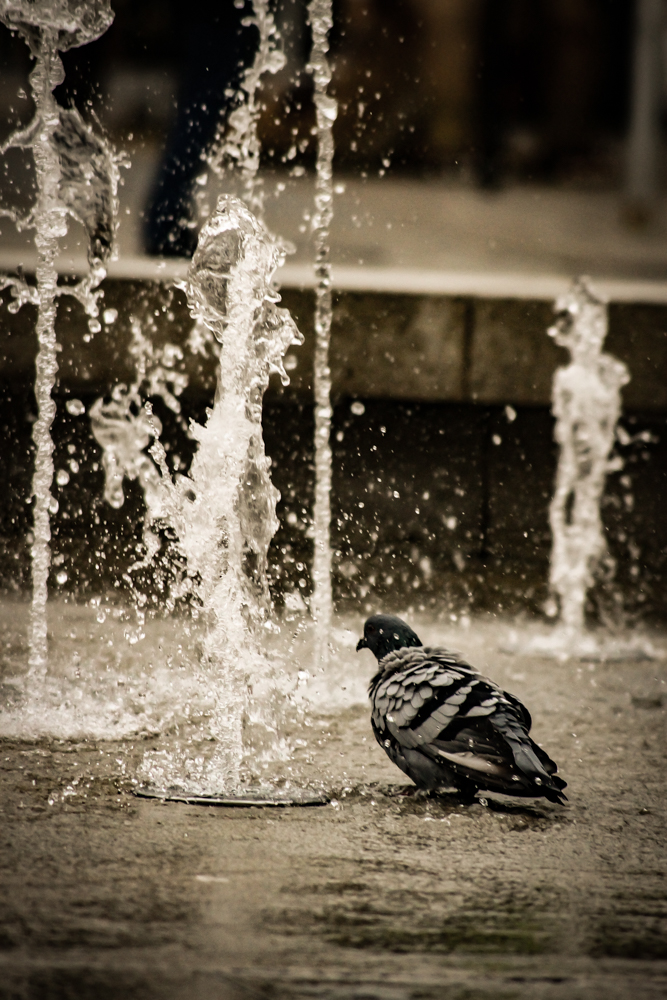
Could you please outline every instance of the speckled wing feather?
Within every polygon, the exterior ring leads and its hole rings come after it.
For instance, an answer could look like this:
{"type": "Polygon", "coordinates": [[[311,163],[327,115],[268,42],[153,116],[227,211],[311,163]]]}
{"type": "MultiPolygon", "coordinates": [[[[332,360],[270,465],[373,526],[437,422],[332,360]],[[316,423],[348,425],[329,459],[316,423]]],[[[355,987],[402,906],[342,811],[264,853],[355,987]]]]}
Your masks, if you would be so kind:
{"type": "Polygon", "coordinates": [[[373,720],[378,727],[387,728],[401,743],[415,747],[430,743],[434,739],[456,719],[470,718],[490,715],[503,698],[503,693],[496,685],[480,676],[472,667],[452,652],[428,647],[402,648],[389,654],[381,661],[382,673],[372,684],[373,720]]]}
{"type": "Polygon", "coordinates": [[[447,776],[458,775],[464,780],[516,794],[549,794],[552,784],[554,794],[560,795],[561,779],[551,777],[557,768],[527,735],[532,721],[523,705],[450,651],[427,647],[412,647],[398,649],[384,657],[370,687],[373,729],[378,740],[392,759],[419,784],[426,780],[421,772],[439,764],[447,776]],[[421,774],[414,776],[415,764],[421,774]]]}

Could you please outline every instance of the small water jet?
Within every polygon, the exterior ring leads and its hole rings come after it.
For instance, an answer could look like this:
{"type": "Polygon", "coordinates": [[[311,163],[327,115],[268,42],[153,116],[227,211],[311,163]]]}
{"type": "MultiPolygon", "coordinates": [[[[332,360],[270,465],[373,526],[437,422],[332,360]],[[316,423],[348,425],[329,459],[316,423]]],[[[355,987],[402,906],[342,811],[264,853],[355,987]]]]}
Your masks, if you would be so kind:
{"type": "Polygon", "coordinates": [[[331,434],[331,376],[329,357],[332,316],[332,303],[329,231],[333,217],[333,125],[337,116],[337,103],[327,92],[331,79],[331,71],[328,61],[328,35],[333,23],[331,0],[311,0],[308,6],[308,15],[312,33],[312,45],[309,68],[313,76],[317,126],[317,171],[314,215],[312,225],[316,247],[315,272],[317,280],[315,318],[314,386],[315,424],[315,496],[313,516],[314,540],[311,611],[317,627],[316,667],[327,668],[333,608],[331,579],[332,561],[330,538],[332,469],[331,434]]]}
{"type": "Polygon", "coordinates": [[[602,350],[608,327],[607,304],[592,292],[588,279],[580,278],[555,302],[556,322],[546,333],[571,353],[570,364],[557,368],[553,382],[552,411],[556,419],[555,438],[560,448],[554,495],[549,510],[552,539],[549,580],[552,595],[546,611],[558,620],[550,635],[533,637],[522,651],[563,658],[574,656],[596,659],[645,657],[651,655],[648,644],[640,649],[606,638],[601,638],[586,629],[585,612],[587,594],[602,573],[611,580],[614,568],[608,549],[601,517],[601,506],[607,475],[622,468],[622,459],[611,456],[617,435],[617,425],[621,412],[621,389],[630,379],[627,366],[602,350]]]}
{"type": "Polygon", "coordinates": [[[605,561],[610,559],[601,519],[600,506],[608,473],[622,468],[620,457],[609,459],[616,437],[616,427],[621,411],[621,389],[630,379],[626,365],[601,350],[608,327],[606,304],[594,295],[585,279],[579,279],[566,294],[556,301],[557,321],[547,332],[557,344],[571,352],[571,364],[557,369],[554,378],[552,411],[556,419],[555,437],[560,449],[555,492],[549,511],[553,542],[550,567],[550,587],[557,596],[561,629],[574,637],[584,632],[586,595],[605,561]]]}
{"type": "MultiPolygon", "coordinates": [[[[208,169],[220,179],[229,165],[240,176],[242,198],[254,214],[261,219],[263,215],[264,200],[261,179],[258,175],[261,149],[257,128],[261,107],[257,96],[262,76],[266,73],[277,74],[285,65],[285,57],[280,45],[280,38],[268,0],[252,0],[253,16],[243,22],[257,26],[259,37],[254,60],[244,73],[236,98],[239,102],[230,115],[226,123],[222,123],[212,149],[206,157],[208,169]]],[[[210,207],[201,193],[199,197],[199,215],[205,218],[210,214],[210,207]]],[[[201,179],[201,190],[208,180],[204,174],[201,179]]]]}
{"type": "Polygon", "coordinates": [[[38,307],[35,391],[38,415],[32,429],[35,452],[33,483],[32,600],[29,665],[32,675],[44,676],[47,668],[47,634],[46,611],[51,539],[50,517],[59,508],[50,488],[54,477],[53,444],[50,431],[56,412],[52,394],[58,371],[55,325],[57,298],[65,293],[81,301],[88,316],[91,333],[99,331],[98,287],[105,276],[104,263],[112,252],[117,204],[118,164],[109,145],[88,126],[75,108],[61,109],[52,92],[65,79],[59,53],[98,38],[110,25],[114,17],[108,0],[52,0],[38,4],[25,0],[0,0],[0,21],[23,36],[35,63],[29,79],[36,111],[30,124],[13,133],[0,148],[0,154],[11,148],[32,150],[37,194],[35,205],[27,215],[4,209],[19,229],[34,228],[37,259],[35,288],[18,276],[0,279],[0,288],[10,288],[15,299],[9,308],[15,311],[28,301],[38,307]],[[67,234],[67,215],[82,224],[88,240],[89,273],[76,284],[59,287],[56,260],[59,240],[67,234]]]}

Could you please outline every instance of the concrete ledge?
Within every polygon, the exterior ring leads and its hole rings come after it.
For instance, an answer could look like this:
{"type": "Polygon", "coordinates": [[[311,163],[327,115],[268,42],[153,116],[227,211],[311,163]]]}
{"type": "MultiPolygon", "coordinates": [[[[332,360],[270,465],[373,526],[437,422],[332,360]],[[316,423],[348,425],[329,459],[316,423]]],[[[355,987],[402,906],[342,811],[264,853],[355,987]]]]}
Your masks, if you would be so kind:
{"type": "MultiPolygon", "coordinates": [[[[333,264],[333,286],[335,290],[418,295],[461,296],[528,300],[553,300],[569,286],[574,275],[518,272],[468,271],[372,266],[350,266],[333,264]]],[[[108,279],[170,282],[183,279],[187,273],[188,261],[183,259],[160,259],[141,256],[125,256],[108,264],[108,279]]],[[[667,304],[667,281],[653,281],[592,276],[595,290],[610,302],[667,304]]],[[[287,262],[277,275],[280,285],[286,288],[311,289],[316,285],[313,267],[308,263],[287,262]]],[[[0,272],[14,272],[20,265],[26,273],[35,273],[36,257],[34,253],[21,254],[14,251],[0,251],[0,272]]],[[[86,258],[62,256],[56,264],[62,275],[83,274],[87,269],[86,258]]]]}

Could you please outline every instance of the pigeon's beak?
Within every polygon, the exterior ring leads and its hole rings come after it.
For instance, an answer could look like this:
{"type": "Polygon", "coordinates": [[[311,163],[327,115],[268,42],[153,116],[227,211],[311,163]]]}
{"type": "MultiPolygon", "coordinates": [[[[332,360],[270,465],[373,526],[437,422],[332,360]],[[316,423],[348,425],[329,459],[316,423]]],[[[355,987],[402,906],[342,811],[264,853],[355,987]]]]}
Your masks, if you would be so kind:
{"type": "Polygon", "coordinates": [[[369,648],[366,640],[363,636],[358,642],[356,647],[356,651],[359,651],[366,648],[369,648]]]}

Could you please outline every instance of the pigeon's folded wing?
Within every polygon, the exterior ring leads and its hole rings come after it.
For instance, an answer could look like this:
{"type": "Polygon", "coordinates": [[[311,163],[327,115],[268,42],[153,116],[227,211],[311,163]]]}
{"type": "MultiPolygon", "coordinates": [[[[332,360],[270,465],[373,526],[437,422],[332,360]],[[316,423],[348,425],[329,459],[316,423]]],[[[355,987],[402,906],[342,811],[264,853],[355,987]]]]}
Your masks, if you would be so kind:
{"type": "Polygon", "coordinates": [[[372,694],[373,708],[373,722],[378,730],[387,730],[404,747],[422,748],[431,743],[455,721],[491,715],[503,697],[501,690],[474,672],[471,667],[452,654],[422,647],[395,651],[382,661],[384,671],[372,694]]]}

